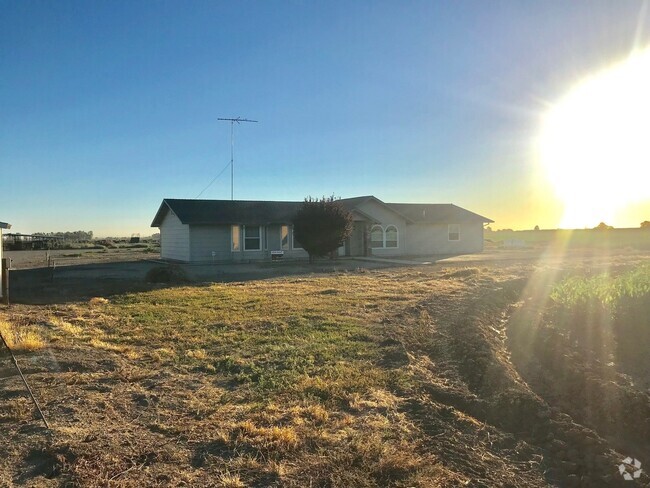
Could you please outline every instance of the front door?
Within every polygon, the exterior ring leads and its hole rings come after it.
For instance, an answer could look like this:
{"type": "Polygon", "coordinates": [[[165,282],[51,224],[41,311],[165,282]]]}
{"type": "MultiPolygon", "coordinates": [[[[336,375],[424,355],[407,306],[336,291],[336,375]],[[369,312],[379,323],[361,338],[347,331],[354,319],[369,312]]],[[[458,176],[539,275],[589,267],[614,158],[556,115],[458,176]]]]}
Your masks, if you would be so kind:
{"type": "Polygon", "coordinates": [[[366,256],[366,223],[361,221],[355,221],[353,224],[353,229],[351,234],[349,238],[349,256],[366,256]]]}

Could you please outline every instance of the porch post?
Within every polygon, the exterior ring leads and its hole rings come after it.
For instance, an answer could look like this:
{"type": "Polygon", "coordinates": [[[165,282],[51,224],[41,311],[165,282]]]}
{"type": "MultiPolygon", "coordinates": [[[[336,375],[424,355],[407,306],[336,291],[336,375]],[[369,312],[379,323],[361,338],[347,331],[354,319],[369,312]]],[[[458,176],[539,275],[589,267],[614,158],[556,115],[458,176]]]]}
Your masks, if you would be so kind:
{"type": "Polygon", "coordinates": [[[363,226],[363,256],[365,256],[366,257],[370,255],[369,242],[369,230],[368,223],[364,221],[363,226]]]}

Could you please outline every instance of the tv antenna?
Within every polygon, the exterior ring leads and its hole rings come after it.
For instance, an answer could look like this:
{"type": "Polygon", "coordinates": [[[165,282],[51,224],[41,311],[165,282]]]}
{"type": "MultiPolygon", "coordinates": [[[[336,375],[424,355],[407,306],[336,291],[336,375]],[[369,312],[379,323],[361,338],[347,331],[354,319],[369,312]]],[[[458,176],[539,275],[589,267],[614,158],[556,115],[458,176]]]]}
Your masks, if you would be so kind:
{"type": "Polygon", "coordinates": [[[218,120],[223,121],[229,121],[231,124],[231,158],[230,162],[231,174],[231,200],[234,200],[234,123],[249,122],[256,123],[259,121],[238,117],[235,118],[218,118],[218,120]]]}

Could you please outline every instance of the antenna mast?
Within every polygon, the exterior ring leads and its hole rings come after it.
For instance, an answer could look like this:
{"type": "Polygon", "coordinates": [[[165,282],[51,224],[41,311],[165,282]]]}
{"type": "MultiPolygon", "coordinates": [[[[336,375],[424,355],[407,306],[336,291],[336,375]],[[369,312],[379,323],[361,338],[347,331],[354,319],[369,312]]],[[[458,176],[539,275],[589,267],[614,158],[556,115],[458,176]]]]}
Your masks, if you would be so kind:
{"type": "Polygon", "coordinates": [[[231,172],[231,200],[234,200],[234,125],[235,123],[239,124],[241,122],[251,122],[256,123],[259,121],[238,117],[234,118],[218,118],[218,120],[223,121],[229,121],[231,124],[231,158],[230,162],[231,172]]]}

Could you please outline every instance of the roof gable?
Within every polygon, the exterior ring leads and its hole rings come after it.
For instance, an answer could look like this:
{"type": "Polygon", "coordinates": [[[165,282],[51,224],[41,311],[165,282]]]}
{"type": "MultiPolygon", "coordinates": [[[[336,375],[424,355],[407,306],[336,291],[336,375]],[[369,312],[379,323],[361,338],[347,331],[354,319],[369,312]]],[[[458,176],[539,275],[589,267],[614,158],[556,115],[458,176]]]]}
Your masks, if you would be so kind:
{"type": "MultiPolygon", "coordinates": [[[[357,197],[338,200],[350,211],[354,210],[362,214],[367,216],[357,208],[367,201],[372,201],[378,204],[389,211],[398,215],[406,220],[406,221],[411,222],[410,218],[402,213],[397,209],[392,207],[374,196],[370,195],[367,196],[357,197]]],[[[373,218],[368,216],[369,218],[371,220],[376,220],[373,218]]]]}
{"type": "Polygon", "coordinates": [[[452,204],[427,204],[393,203],[387,203],[386,205],[394,209],[404,215],[410,220],[415,223],[447,223],[474,222],[492,223],[493,220],[452,204]]]}

